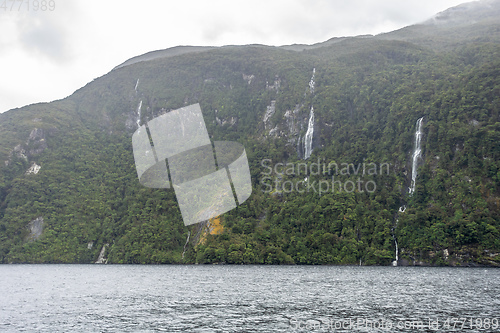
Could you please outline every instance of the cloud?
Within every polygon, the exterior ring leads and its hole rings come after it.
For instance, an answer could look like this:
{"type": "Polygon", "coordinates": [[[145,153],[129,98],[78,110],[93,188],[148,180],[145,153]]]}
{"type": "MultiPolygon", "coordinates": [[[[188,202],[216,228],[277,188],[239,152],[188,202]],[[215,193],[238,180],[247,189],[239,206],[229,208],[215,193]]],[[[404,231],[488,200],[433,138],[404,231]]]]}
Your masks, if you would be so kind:
{"type": "Polygon", "coordinates": [[[75,4],[57,2],[57,7],[54,11],[44,10],[21,6],[19,10],[9,11],[2,13],[2,19],[0,22],[0,28],[2,32],[0,39],[0,55],[13,53],[22,48],[27,55],[37,59],[42,58],[59,64],[65,61],[70,60],[73,54],[71,52],[74,42],[71,38],[75,29],[79,29],[80,23],[78,9],[75,4]]]}
{"type": "Polygon", "coordinates": [[[0,82],[0,112],[12,108],[39,101],[48,101],[66,96],[90,81],[130,58],[154,50],[163,49],[179,45],[205,45],[252,44],[282,45],[297,43],[311,44],[324,41],[334,37],[382,33],[422,21],[441,11],[467,0],[376,0],[355,0],[347,1],[325,0],[216,0],[148,1],[140,2],[129,0],[84,0],[64,1],[56,1],[56,9],[51,12],[32,11],[0,13],[0,63],[10,65],[2,71],[0,82]]]}
{"type": "Polygon", "coordinates": [[[68,38],[63,27],[62,28],[58,21],[49,19],[45,15],[36,17],[32,16],[27,20],[20,20],[18,23],[20,45],[29,53],[33,52],[36,56],[44,56],[51,60],[58,62],[67,59],[69,54],[68,47],[68,38]]]}

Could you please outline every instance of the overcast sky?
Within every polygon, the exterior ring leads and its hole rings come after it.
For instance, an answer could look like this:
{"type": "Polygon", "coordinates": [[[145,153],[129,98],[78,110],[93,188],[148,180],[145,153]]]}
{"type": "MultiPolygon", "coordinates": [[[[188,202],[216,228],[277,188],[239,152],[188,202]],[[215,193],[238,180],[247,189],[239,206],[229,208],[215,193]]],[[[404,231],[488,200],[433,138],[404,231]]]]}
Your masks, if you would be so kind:
{"type": "Polygon", "coordinates": [[[0,112],[30,104],[64,98],[93,79],[107,73],[115,66],[132,57],[154,50],[163,49],[179,45],[210,45],[214,46],[257,43],[277,46],[296,43],[312,44],[336,37],[387,32],[426,20],[438,12],[467,1],[463,0],[256,0],[249,1],[223,0],[139,1],[121,0],[47,0],[44,12],[43,0],[0,0],[0,112]]]}

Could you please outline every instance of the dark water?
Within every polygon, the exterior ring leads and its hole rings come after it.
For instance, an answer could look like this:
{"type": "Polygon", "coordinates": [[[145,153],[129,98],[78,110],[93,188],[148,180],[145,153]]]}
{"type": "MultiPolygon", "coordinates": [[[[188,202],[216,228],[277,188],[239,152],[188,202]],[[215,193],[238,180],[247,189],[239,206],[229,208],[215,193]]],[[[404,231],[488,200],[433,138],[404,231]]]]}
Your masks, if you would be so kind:
{"type": "Polygon", "coordinates": [[[295,332],[500,332],[500,270],[487,268],[340,267],[302,266],[194,266],[62,265],[0,265],[0,332],[295,332]]]}

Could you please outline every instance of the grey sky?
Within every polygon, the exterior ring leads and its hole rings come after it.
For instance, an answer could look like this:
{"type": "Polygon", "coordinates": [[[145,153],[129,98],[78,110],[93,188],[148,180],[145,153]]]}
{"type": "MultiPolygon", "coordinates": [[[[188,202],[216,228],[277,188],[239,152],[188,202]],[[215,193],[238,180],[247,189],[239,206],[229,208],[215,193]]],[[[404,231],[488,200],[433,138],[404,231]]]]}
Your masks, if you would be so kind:
{"type": "Polygon", "coordinates": [[[0,50],[0,112],[32,103],[64,98],[93,79],[107,73],[115,66],[132,57],[151,51],[181,45],[205,45],[252,44],[282,45],[297,43],[313,44],[334,37],[382,33],[423,21],[437,13],[467,1],[461,0],[353,0],[349,1],[325,0],[259,0],[245,1],[223,0],[142,1],[116,0],[101,1],[93,0],[52,0],[56,9],[52,11],[33,10],[33,0],[25,0],[20,9],[18,1],[10,11],[13,0],[1,0],[0,5],[5,1],[8,8],[0,8],[0,50]]]}

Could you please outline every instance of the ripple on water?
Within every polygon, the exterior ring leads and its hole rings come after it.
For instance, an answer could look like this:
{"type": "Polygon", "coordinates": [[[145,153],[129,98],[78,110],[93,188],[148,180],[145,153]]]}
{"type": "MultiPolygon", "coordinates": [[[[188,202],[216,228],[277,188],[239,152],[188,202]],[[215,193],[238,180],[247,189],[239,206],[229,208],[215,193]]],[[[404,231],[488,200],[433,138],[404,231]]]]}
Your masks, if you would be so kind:
{"type": "Polygon", "coordinates": [[[303,322],[331,322],[364,319],[399,321],[439,318],[443,321],[448,317],[491,318],[498,316],[500,288],[500,270],[493,269],[457,268],[369,267],[305,266],[181,266],[6,265],[0,267],[2,301],[0,305],[0,331],[11,332],[24,331],[51,332],[83,331],[88,332],[126,332],[149,331],[182,332],[274,332],[291,331],[296,320],[303,322]]]}

